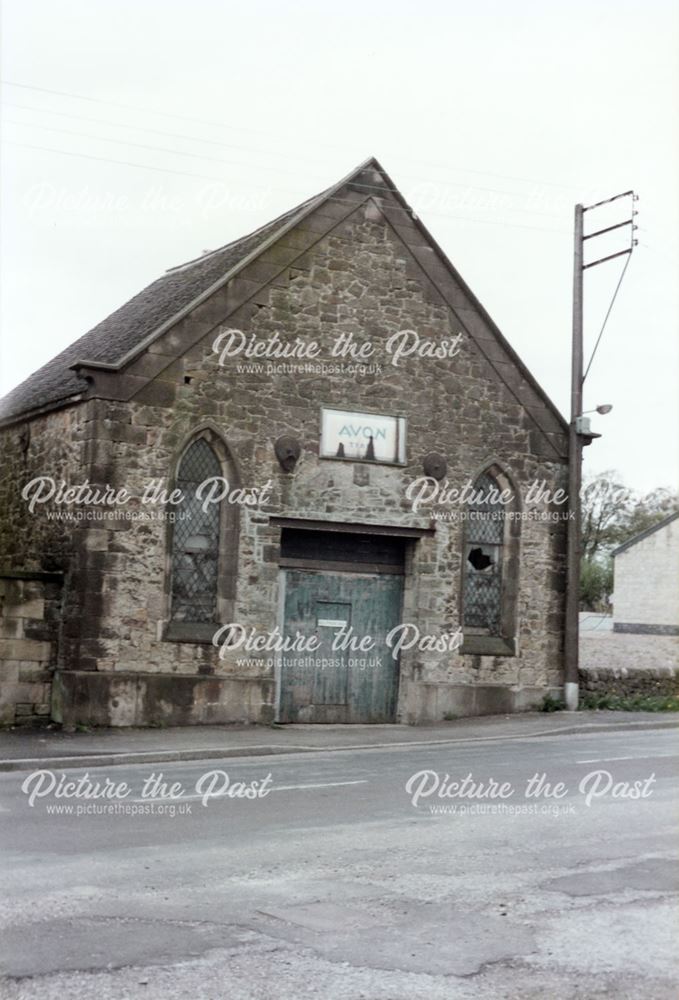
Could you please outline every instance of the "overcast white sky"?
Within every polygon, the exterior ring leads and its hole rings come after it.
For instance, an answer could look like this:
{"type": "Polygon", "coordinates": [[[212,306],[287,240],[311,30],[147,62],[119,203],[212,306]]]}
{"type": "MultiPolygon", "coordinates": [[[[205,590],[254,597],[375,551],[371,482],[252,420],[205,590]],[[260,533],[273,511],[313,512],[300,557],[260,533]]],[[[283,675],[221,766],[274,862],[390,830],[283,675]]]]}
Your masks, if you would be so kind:
{"type": "MultiPolygon", "coordinates": [[[[679,92],[677,4],[673,0],[557,2],[454,0],[310,2],[167,0],[4,0],[3,19],[3,122],[2,372],[0,390],[4,393],[167,268],[238,237],[333,182],[369,156],[377,156],[553,400],[565,414],[569,401],[573,207],[633,188],[639,193],[639,240],[586,386],[586,408],[612,402],[613,413],[595,420],[604,437],[585,451],[586,470],[618,469],[630,487],[676,486],[679,476],[678,196],[679,146],[676,96],[679,92]]],[[[591,348],[622,266],[617,260],[589,271],[586,277],[586,343],[591,348]]],[[[595,220],[603,225],[626,218],[630,203],[620,202],[617,211],[595,220]]]]}

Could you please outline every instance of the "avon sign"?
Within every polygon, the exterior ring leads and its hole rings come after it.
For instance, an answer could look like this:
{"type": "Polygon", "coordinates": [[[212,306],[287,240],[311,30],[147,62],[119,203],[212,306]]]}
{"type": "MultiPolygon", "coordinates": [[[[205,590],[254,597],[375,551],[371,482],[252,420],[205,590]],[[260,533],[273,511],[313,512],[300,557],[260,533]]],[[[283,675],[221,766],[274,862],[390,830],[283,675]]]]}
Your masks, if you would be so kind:
{"type": "Polygon", "coordinates": [[[369,460],[387,462],[405,462],[405,419],[401,417],[351,412],[323,408],[322,414],[321,456],[326,457],[369,460]]]}

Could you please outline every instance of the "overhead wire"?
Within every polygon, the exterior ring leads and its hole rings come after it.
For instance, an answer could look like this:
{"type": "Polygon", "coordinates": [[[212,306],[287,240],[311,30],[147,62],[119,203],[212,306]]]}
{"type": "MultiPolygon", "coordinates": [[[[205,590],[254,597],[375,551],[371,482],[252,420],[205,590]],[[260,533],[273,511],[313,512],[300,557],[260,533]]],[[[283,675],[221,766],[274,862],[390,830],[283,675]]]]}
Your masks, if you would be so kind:
{"type": "MultiPolygon", "coordinates": [[[[131,146],[138,148],[224,163],[230,165],[251,167],[255,169],[273,170],[278,171],[287,169],[271,164],[254,164],[225,160],[219,157],[139,143],[129,140],[58,128],[41,123],[17,121],[5,118],[6,123],[28,128],[36,128],[68,135],[131,146]]],[[[302,159],[288,153],[237,146],[187,135],[120,123],[116,123],[94,118],[47,110],[46,113],[82,120],[103,125],[132,129],[192,141],[202,142],[228,149],[233,148],[245,151],[260,152],[286,159],[302,159]]],[[[524,192],[485,187],[447,180],[443,181],[414,175],[409,175],[422,182],[447,187],[458,187],[468,190],[519,198],[523,196],[524,192]]],[[[541,211],[521,206],[504,205],[508,211],[521,212],[553,219],[558,217],[557,213],[541,211]]],[[[5,102],[5,106],[39,112],[43,110],[5,102]]],[[[326,161],[314,160],[320,164],[326,161]]]]}
{"type": "MultiPolygon", "coordinates": [[[[108,163],[181,176],[217,182],[223,181],[223,178],[186,171],[179,171],[165,167],[161,167],[76,152],[9,140],[2,138],[2,145],[11,145],[32,150],[85,159],[92,161],[108,163]]],[[[427,210],[432,215],[453,219],[457,221],[496,225],[508,228],[518,228],[547,233],[564,233],[568,231],[548,227],[528,226],[524,224],[495,219],[481,219],[468,216],[459,216],[437,209],[427,210]]],[[[420,214],[415,210],[411,211],[397,206],[392,206],[394,210],[401,211],[410,216],[420,214]]],[[[281,192],[293,193],[290,189],[285,189],[278,187],[274,189],[281,192]]],[[[342,200],[329,197],[327,201],[336,201],[345,204],[342,200]]],[[[294,192],[297,197],[302,192],[294,192]]]]}
{"type": "MultiPolygon", "coordinates": [[[[259,134],[274,135],[270,130],[255,129],[231,123],[209,119],[204,119],[137,105],[132,105],[76,93],[31,85],[4,79],[0,81],[4,85],[41,93],[115,107],[139,113],[151,114],[199,124],[259,134]]],[[[403,159],[447,170],[455,169],[461,172],[473,173],[526,183],[540,184],[571,191],[576,189],[571,185],[565,185],[551,180],[522,177],[467,167],[455,166],[404,156],[403,159]]],[[[345,146],[335,143],[320,142],[315,138],[315,145],[321,145],[328,148],[345,150],[345,146]]],[[[288,135],[279,134],[282,138],[289,139],[288,135]]]]}
{"type": "Polygon", "coordinates": [[[624,266],[621,273],[598,336],[585,372],[582,379],[582,384],[584,384],[594,359],[614,304],[623,280],[625,276],[632,254],[631,249],[626,258],[624,266]]]}

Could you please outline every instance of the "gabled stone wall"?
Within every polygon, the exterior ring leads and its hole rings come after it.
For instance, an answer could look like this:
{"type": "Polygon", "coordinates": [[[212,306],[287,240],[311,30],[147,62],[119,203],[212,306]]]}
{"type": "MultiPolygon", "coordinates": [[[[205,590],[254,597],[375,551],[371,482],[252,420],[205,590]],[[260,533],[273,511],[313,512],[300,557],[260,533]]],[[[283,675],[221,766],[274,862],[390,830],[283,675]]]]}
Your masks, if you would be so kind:
{"type": "MultiPolygon", "coordinates": [[[[414,543],[406,581],[403,617],[426,633],[452,632],[460,625],[462,522],[432,520],[428,510],[413,515],[404,490],[422,472],[422,458],[432,450],[446,456],[449,484],[460,486],[495,461],[522,494],[536,480],[553,490],[566,487],[563,431],[498,341],[462,287],[438,270],[436,283],[426,275],[422,260],[434,261],[434,253],[402,216],[399,233],[373,201],[352,206],[326,205],[163,335],[119,376],[94,374],[93,395],[130,391],[132,401],[93,399],[79,407],[81,425],[59,432],[79,442],[80,476],[140,494],[152,478],[168,484],[183,445],[197,429],[208,424],[226,443],[246,488],[272,481],[271,502],[264,511],[241,510],[235,620],[265,633],[279,624],[279,530],[270,516],[436,528],[433,534],[414,543]],[[272,370],[241,357],[221,366],[211,345],[221,323],[261,338],[299,336],[322,344],[320,361],[338,366],[328,353],[339,332],[353,332],[357,340],[375,343],[380,372],[272,370]],[[320,405],[404,416],[408,422],[406,468],[319,459],[320,405]],[[381,347],[389,335],[405,328],[436,341],[463,333],[458,355],[449,359],[413,358],[393,367],[381,347]],[[284,433],[298,438],[303,449],[294,473],[283,472],[274,455],[274,441],[284,433]]],[[[231,718],[270,721],[274,698],[274,672],[265,658],[230,654],[221,660],[212,645],[162,639],[168,616],[168,524],[160,520],[100,520],[80,523],[68,537],[63,624],[59,652],[60,673],[95,671],[112,679],[98,688],[96,709],[80,700],[69,720],[144,721],[137,693],[127,714],[114,704],[116,677],[172,675],[176,702],[195,689],[196,678],[220,678],[239,691],[231,718]]],[[[518,588],[518,655],[403,654],[398,718],[408,722],[529,707],[562,686],[566,521],[527,520],[522,523],[518,588]]],[[[59,691],[83,690],[77,677],[63,678],[59,691]]],[[[42,566],[40,551],[28,544],[25,557],[42,566]]],[[[211,721],[206,714],[187,712],[185,721],[211,721]]],[[[57,414],[40,419],[57,428],[64,418],[57,414]]]]}

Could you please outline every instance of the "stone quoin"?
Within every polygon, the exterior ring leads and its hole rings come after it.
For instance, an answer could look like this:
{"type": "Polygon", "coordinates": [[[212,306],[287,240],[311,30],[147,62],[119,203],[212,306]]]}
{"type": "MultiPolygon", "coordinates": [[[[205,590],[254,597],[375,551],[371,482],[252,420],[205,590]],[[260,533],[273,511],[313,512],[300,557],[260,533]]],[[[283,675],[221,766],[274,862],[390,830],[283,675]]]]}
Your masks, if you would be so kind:
{"type": "Polygon", "coordinates": [[[3,472],[0,488],[0,719],[4,722],[51,718],[62,723],[114,725],[299,722],[426,722],[454,716],[527,710],[562,690],[566,527],[558,497],[567,485],[568,440],[563,419],[378,162],[372,158],[324,192],[241,239],[168,271],[0,401],[0,443],[3,472]],[[228,622],[250,634],[317,639],[303,663],[295,647],[247,651],[213,636],[228,622]],[[446,480],[428,479],[430,493],[451,491],[449,504],[413,504],[407,492],[427,467],[446,480]],[[372,638],[370,666],[357,664],[334,638],[340,632],[372,638]],[[31,505],[23,490],[41,477],[56,484],[54,496],[31,505]],[[290,363],[271,372],[259,346],[268,344],[290,363]],[[393,658],[386,640],[391,633],[409,638],[393,658]],[[353,363],[365,343],[371,345],[370,367],[353,363]],[[118,495],[128,495],[126,503],[93,504],[118,495]],[[87,484],[79,502],[72,488],[87,484]]]}

